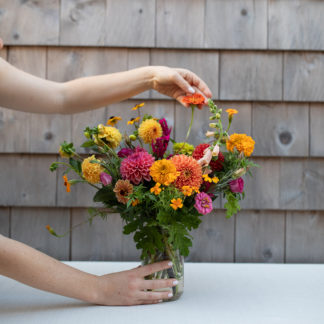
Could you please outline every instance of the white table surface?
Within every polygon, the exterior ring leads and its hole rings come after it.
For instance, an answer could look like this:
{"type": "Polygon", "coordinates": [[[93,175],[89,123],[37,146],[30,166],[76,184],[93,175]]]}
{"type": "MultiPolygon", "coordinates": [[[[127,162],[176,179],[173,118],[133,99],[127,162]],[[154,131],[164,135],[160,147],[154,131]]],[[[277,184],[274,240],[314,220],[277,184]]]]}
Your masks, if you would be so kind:
{"type": "MultiPolygon", "coordinates": [[[[192,323],[243,324],[275,324],[280,323],[307,324],[324,323],[324,265],[260,264],[187,263],[186,263],[185,264],[185,288],[184,293],[178,301],[153,305],[148,305],[128,307],[118,307],[96,306],[31,288],[7,278],[0,276],[0,323],[47,323],[141,323],[164,324],[179,323],[188,324],[192,323]]],[[[129,269],[139,264],[131,262],[67,262],[67,264],[92,273],[101,274],[129,269]]]]}

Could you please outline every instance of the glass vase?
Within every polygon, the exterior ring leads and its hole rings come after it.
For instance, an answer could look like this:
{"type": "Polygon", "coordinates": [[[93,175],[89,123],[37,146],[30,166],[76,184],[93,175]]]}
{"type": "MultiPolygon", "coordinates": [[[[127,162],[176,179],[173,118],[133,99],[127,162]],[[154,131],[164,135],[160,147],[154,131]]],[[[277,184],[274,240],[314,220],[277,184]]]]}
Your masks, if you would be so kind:
{"type": "Polygon", "coordinates": [[[179,250],[174,250],[169,246],[167,246],[164,252],[157,251],[155,254],[150,257],[145,258],[142,262],[142,265],[150,264],[161,261],[168,260],[172,261],[172,267],[168,269],[157,272],[146,277],[145,279],[151,280],[158,279],[175,279],[179,282],[177,285],[171,288],[164,288],[152,290],[153,291],[169,291],[173,293],[173,297],[163,301],[173,301],[179,299],[183,292],[184,286],[184,257],[180,254],[179,250]]]}

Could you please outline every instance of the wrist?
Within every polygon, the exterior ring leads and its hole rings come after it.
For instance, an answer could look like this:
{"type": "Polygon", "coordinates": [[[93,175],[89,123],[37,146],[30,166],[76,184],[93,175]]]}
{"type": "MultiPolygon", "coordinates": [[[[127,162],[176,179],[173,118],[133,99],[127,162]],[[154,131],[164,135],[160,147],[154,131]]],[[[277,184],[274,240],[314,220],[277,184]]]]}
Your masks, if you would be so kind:
{"type": "Polygon", "coordinates": [[[141,73],[143,77],[143,81],[145,85],[146,90],[149,90],[154,89],[154,85],[156,82],[156,68],[153,66],[146,66],[141,68],[142,69],[141,73]]]}

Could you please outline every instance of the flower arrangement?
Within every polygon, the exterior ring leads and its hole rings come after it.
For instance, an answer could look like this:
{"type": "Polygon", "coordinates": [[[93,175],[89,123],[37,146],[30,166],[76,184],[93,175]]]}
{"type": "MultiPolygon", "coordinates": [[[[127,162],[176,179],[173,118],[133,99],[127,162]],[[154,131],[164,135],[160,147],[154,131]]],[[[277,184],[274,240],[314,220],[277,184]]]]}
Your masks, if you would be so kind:
{"type": "MultiPolygon", "coordinates": [[[[86,221],[91,224],[93,217],[100,216],[105,219],[110,211],[119,213],[124,221],[123,234],[133,234],[136,247],[142,251],[141,258],[150,262],[158,261],[159,257],[171,259],[174,265],[173,276],[179,279],[183,270],[176,259],[176,255],[187,256],[192,243],[191,230],[198,228],[202,217],[213,210],[212,202],[221,194],[226,200],[225,207],[228,218],[240,210],[239,201],[244,198],[244,183],[242,176],[255,165],[249,158],[253,152],[254,140],[245,134],[228,134],[234,115],[239,112],[234,109],[227,109],[228,117],[228,124],[225,130],[221,121],[222,110],[217,107],[212,100],[208,100],[210,114],[210,129],[206,134],[207,141],[195,147],[187,142],[191,129],[195,108],[204,103],[205,98],[198,94],[183,98],[184,102],[190,104],[192,116],[187,135],[183,142],[177,143],[171,137],[171,129],[165,119],[158,119],[148,115],[141,116],[140,110],[144,103],[131,108],[138,112],[138,116],[131,119],[127,124],[134,129],[130,135],[122,135],[116,126],[122,118],[114,116],[108,119],[106,125],[100,124],[94,128],[87,127],[83,133],[87,139],[82,147],[90,148],[93,154],[85,158],[76,153],[73,143],[62,143],[59,152],[61,156],[67,158],[67,162],[54,162],[50,168],[53,172],[60,164],[67,167],[63,177],[67,192],[71,190],[70,186],[80,182],[85,182],[98,189],[92,200],[102,203],[104,208],[89,208],[90,218],[86,221]],[[67,174],[73,170],[80,178],[68,180],[67,174]]],[[[59,236],[49,225],[48,230],[54,235],[59,236]]]]}

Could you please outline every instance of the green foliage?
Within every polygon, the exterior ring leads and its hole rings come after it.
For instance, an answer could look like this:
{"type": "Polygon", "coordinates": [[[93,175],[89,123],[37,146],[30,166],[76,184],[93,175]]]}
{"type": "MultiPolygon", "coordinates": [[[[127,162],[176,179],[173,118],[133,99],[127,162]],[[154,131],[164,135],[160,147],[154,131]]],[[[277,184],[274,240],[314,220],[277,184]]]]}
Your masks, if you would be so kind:
{"type": "Polygon", "coordinates": [[[227,201],[224,205],[224,206],[226,210],[226,217],[229,218],[235,214],[240,210],[239,199],[240,199],[238,195],[240,194],[235,194],[229,191],[228,190],[225,194],[227,201]]]}

